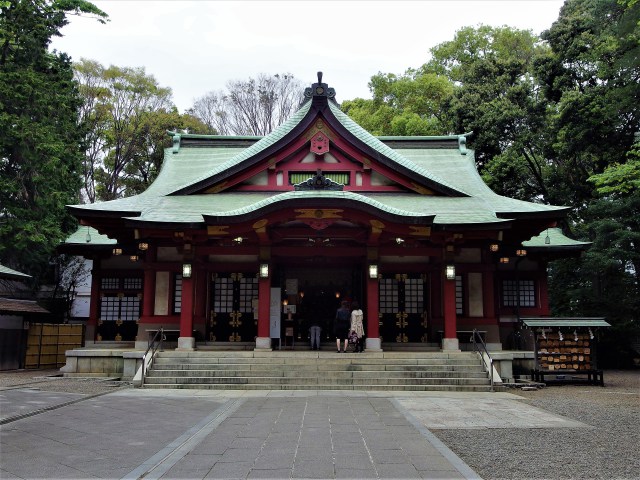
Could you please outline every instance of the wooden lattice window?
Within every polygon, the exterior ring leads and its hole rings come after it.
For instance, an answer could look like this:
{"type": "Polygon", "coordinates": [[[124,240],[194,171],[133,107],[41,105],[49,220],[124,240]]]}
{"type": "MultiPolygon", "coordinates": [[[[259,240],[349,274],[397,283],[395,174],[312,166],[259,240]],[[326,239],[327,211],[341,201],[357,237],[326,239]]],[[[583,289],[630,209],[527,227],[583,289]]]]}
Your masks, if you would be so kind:
{"type": "Polygon", "coordinates": [[[394,279],[380,279],[379,284],[379,307],[381,313],[397,313],[399,305],[398,298],[398,280],[394,279]]]}
{"type": "Polygon", "coordinates": [[[422,279],[416,278],[409,278],[405,280],[405,312],[410,314],[415,313],[421,314],[424,309],[424,295],[423,291],[424,287],[424,283],[422,279]]]}
{"type": "Polygon", "coordinates": [[[240,279],[239,304],[239,312],[253,312],[252,306],[253,306],[252,302],[254,298],[258,298],[258,279],[253,277],[247,278],[244,277],[240,279]]]}
{"type": "MultiPolygon", "coordinates": [[[[324,172],[323,170],[322,174],[324,177],[337,183],[345,185],[349,185],[350,177],[350,172],[324,172]]],[[[313,177],[317,175],[317,172],[289,172],[289,183],[292,185],[298,184],[304,182],[313,177]]]]}
{"type": "Polygon", "coordinates": [[[503,280],[502,297],[502,304],[506,307],[536,307],[536,297],[535,282],[532,280],[503,280]],[[519,296],[518,293],[518,285],[519,287],[519,296]]]}
{"type": "Polygon", "coordinates": [[[141,290],[142,288],[142,278],[138,277],[131,277],[129,278],[125,278],[123,279],[124,289],[127,290],[141,290]]]}
{"type": "Polygon", "coordinates": [[[455,280],[455,295],[456,315],[464,315],[464,294],[463,281],[463,277],[459,275],[456,275],[455,280]]]}
{"type": "Polygon", "coordinates": [[[183,278],[181,274],[175,274],[174,279],[174,283],[173,306],[173,314],[181,313],[182,290],[183,282],[183,278]]]}
{"type": "Polygon", "coordinates": [[[119,319],[120,298],[116,295],[106,295],[101,298],[101,304],[100,319],[104,321],[115,321],[119,319]]]}
{"type": "Polygon", "coordinates": [[[126,295],[119,294],[115,295],[103,295],[101,299],[100,310],[100,319],[103,321],[135,321],[139,319],[140,315],[140,299],[138,295],[126,295]]]}
{"type": "Polygon", "coordinates": [[[101,279],[101,289],[104,290],[118,290],[120,286],[120,278],[118,277],[105,277],[101,279]]]}
{"type": "Polygon", "coordinates": [[[233,279],[221,277],[222,278],[216,278],[214,286],[214,311],[222,313],[228,313],[233,311],[233,279]]]}

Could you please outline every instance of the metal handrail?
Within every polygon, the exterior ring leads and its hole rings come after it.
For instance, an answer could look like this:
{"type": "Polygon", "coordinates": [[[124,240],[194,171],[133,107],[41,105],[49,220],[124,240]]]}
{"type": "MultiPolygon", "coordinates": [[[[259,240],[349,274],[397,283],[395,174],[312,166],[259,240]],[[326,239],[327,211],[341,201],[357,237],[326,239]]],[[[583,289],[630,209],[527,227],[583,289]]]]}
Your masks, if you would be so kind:
{"type": "Polygon", "coordinates": [[[142,358],[142,365],[141,382],[140,387],[144,387],[144,382],[147,370],[151,368],[156,353],[159,348],[162,352],[162,345],[164,340],[166,340],[164,333],[163,327],[160,327],[154,336],[149,345],[145,353],[142,358]],[[146,360],[148,355],[151,350],[151,356],[149,359],[148,365],[146,360]]]}
{"type": "Polygon", "coordinates": [[[484,341],[480,335],[477,329],[474,329],[472,333],[472,339],[474,350],[478,353],[482,360],[485,367],[489,371],[491,390],[493,393],[494,389],[493,360],[490,354],[487,349],[484,341]],[[486,354],[486,359],[484,355],[484,354],[486,354]],[[478,343],[477,338],[479,341],[478,343]]]}

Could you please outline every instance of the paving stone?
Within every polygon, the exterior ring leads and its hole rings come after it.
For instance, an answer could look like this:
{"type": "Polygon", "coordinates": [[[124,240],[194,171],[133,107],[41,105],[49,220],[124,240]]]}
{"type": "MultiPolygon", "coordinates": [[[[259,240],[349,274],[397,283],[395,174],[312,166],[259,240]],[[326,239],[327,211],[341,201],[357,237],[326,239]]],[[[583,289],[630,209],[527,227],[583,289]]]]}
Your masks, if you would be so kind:
{"type": "Polygon", "coordinates": [[[291,478],[291,469],[257,469],[252,469],[247,478],[252,479],[268,478],[273,479],[286,479],[291,478]]]}
{"type": "Polygon", "coordinates": [[[337,453],[335,456],[335,464],[336,470],[339,468],[345,468],[357,470],[368,470],[372,469],[372,463],[370,458],[368,454],[353,454],[337,453]]]}
{"type": "Polygon", "coordinates": [[[375,470],[371,469],[367,470],[360,469],[346,468],[336,468],[335,479],[375,479],[379,478],[375,470]]]}
{"type": "Polygon", "coordinates": [[[243,479],[247,477],[253,467],[253,462],[216,462],[209,472],[204,478],[214,478],[221,479],[219,478],[232,479],[239,478],[243,479]]]}
{"type": "Polygon", "coordinates": [[[332,478],[334,475],[334,465],[325,461],[303,460],[299,462],[296,460],[293,470],[293,478],[332,478]]]}
{"type": "Polygon", "coordinates": [[[390,464],[377,464],[376,468],[379,478],[384,479],[416,479],[423,478],[413,465],[409,464],[390,464]]]}

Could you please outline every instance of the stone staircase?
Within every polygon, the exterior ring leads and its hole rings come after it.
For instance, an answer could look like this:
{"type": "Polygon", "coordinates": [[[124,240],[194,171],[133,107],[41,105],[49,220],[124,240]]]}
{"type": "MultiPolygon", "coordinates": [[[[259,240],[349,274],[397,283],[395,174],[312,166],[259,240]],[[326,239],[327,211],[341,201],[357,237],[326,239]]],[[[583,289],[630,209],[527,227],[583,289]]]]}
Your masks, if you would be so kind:
{"type": "Polygon", "coordinates": [[[159,352],[143,383],[145,388],[210,389],[323,390],[382,390],[405,391],[490,391],[490,380],[477,354],[470,352],[384,352],[340,353],[319,351],[199,351],[189,352],[166,351],[159,352]]]}

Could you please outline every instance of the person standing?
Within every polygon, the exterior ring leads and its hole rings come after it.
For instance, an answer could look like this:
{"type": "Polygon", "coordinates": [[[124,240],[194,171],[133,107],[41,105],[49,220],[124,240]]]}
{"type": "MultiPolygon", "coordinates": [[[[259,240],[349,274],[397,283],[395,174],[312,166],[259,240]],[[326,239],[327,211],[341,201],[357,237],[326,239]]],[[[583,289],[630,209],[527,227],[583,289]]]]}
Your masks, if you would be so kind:
{"type": "Polygon", "coordinates": [[[311,350],[320,350],[321,335],[322,327],[318,318],[314,316],[311,322],[311,325],[309,329],[310,337],[311,350]]]}
{"type": "Polygon", "coordinates": [[[344,348],[342,353],[345,353],[347,349],[348,338],[350,323],[350,314],[349,303],[346,301],[342,301],[340,308],[337,309],[334,321],[334,334],[336,338],[337,353],[341,353],[340,345],[341,347],[341,340],[344,340],[344,348]]]}
{"type": "Polygon", "coordinates": [[[355,345],[355,353],[363,352],[364,336],[363,316],[363,311],[361,310],[357,301],[352,302],[351,320],[350,325],[350,330],[356,333],[357,337],[357,341],[355,345]]]}

